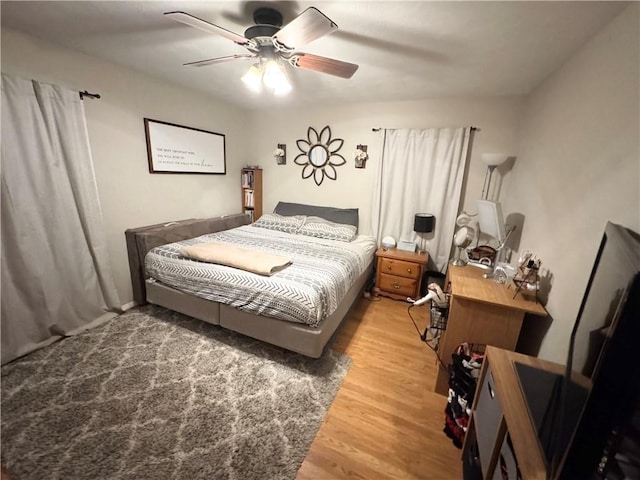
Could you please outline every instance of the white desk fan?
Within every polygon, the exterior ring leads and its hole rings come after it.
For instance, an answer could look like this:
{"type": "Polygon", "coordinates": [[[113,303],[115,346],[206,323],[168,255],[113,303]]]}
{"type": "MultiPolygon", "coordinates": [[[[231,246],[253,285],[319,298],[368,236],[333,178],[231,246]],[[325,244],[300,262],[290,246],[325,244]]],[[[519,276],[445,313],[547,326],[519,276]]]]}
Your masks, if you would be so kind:
{"type": "Polygon", "coordinates": [[[464,266],[468,263],[461,258],[462,250],[468,247],[473,241],[475,237],[475,229],[470,225],[472,221],[471,216],[463,212],[456,218],[456,224],[459,228],[454,235],[454,245],[457,247],[456,258],[450,263],[455,266],[464,266]]]}

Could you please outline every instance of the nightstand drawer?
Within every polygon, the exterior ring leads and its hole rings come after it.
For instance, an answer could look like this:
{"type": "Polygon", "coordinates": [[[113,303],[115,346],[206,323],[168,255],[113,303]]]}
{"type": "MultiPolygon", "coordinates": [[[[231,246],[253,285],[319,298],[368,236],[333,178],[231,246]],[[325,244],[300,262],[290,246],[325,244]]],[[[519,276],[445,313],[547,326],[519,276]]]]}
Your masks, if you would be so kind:
{"type": "Polygon", "coordinates": [[[379,275],[379,283],[378,288],[381,290],[403,296],[414,296],[415,294],[418,280],[381,273],[379,275]]]}
{"type": "Polygon", "coordinates": [[[380,265],[380,273],[405,277],[410,278],[417,279],[420,274],[421,269],[420,265],[415,263],[387,258],[383,258],[380,265]]]}

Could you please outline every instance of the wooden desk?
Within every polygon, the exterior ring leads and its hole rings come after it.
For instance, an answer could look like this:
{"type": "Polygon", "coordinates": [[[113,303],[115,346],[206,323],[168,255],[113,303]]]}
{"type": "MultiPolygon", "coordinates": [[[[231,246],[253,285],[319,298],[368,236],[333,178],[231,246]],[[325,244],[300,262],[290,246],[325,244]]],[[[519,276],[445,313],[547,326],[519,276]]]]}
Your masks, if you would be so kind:
{"type": "MultiPolygon", "coordinates": [[[[464,342],[489,345],[509,350],[514,350],[519,336],[524,317],[527,313],[539,316],[546,316],[547,312],[542,305],[527,297],[523,296],[521,292],[514,298],[515,286],[495,283],[493,279],[481,278],[486,270],[471,266],[460,267],[449,265],[447,276],[451,294],[449,315],[446,328],[440,342],[438,353],[443,362],[447,365],[451,360],[451,355],[459,344],[464,342]]],[[[448,394],[448,371],[439,364],[434,390],[443,395],[448,394]]]]}

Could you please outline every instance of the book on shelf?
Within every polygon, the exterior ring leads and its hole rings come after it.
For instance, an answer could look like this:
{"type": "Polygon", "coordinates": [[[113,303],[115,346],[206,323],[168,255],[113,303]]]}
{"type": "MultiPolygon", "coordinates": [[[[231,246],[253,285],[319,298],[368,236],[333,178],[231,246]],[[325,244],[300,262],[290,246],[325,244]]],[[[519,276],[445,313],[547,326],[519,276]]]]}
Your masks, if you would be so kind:
{"type": "Polygon", "coordinates": [[[244,171],[242,174],[242,187],[245,188],[253,188],[254,182],[254,172],[252,171],[244,171]]]}
{"type": "Polygon", "coordinates": [[[244,206],[253,208],[255,206],[254,203],[254,190],[249,189],[244,191],[244,206]]]}

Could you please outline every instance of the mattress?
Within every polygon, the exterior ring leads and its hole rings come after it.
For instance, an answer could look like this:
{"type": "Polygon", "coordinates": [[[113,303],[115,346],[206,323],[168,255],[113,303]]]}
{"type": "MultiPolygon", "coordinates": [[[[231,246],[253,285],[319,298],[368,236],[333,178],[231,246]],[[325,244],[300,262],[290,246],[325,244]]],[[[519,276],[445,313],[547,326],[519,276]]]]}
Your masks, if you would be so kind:
{"type": "Polygon", "coordinates": [[[344,242],[286,233],[248,225],[157,247],[149,251],[145,258],[145,267],[147,276],[163,284],[188,294],[225,304],[245,312],[308,325],[314,327],[335,311],[352,285],[371,263],[376,247],[375,239],[370,236],[359,235],[352,242],[344,242]],[[243,248],[290,257],[292,264],[271,276],[264,276],[227,266],[203,262],[181,256],[181,249],[185,246],[209,242],[214,242],[239,246],[243,248]]]}

